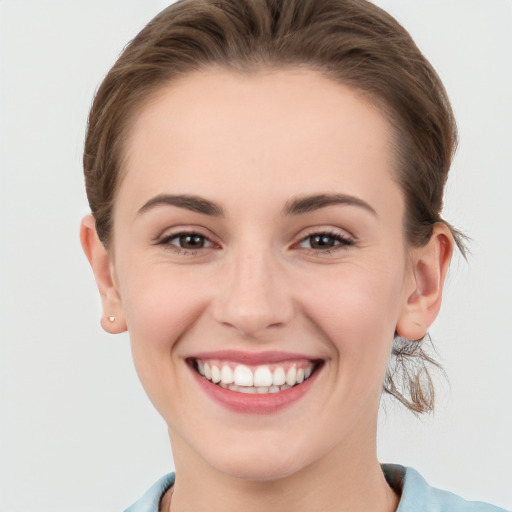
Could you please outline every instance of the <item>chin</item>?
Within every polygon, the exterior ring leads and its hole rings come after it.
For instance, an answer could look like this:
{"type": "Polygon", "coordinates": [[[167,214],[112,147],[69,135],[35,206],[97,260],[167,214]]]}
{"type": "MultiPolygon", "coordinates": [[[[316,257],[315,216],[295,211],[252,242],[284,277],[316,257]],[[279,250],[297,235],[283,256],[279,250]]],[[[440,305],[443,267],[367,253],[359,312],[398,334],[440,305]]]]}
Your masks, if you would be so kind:
{"type": "Polygon", "coordinates": [[[223,454],[213,454],[210,464],[215,470],[229,477],[249,481],[275,481],[285,479],[303,470],[308,464],[304,457],[304,450],[289,450],[290,454],[282,445],[276,450],[276,444],[262,446],[255,443],[250,447],[246,449],[238,447],[232,447],[228,452],[224,451],[223,454]]]}
{"type": "Polygon", "coordinates": [[[272,481],[276,481],[288,478],[303,469],[299,463],[291,464],[280,462],[276,464],[267,462],[249,463],[246,460],[242,461],[231,461],[224,465],[218,468],[219,471],[232,478],[248,481],[259,482],[272,481]]]}

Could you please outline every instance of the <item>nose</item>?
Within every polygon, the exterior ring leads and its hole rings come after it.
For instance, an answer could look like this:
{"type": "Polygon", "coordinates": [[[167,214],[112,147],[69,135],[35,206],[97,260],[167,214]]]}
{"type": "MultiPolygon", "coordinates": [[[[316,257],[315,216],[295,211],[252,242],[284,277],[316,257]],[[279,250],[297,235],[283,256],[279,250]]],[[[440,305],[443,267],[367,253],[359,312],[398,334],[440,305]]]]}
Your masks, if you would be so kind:
{"type": "Polygon", "coordinates": [[[282,327],[288,324],[295,315],[293,301],[290,295],[285,270],[267,254],[262,252],[255,254],[241,254],[225,263],[227,271],[220,277],[221,283],[213,307],[213,314],[216,321],[230,327],[235,328],[242,334],[249,337],[258,338],[263,336],[268,329],[282,327]]]}

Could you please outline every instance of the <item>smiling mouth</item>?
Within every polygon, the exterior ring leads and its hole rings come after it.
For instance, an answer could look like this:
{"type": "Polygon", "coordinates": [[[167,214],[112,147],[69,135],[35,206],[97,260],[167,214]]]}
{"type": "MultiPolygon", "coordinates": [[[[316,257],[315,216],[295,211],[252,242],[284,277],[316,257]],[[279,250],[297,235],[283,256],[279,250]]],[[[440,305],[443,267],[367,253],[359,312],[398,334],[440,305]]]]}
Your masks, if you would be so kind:
{"type": "Polygon", "coordinates": [[[227,361],[191,358],[188,362],[194,370],[206,380],[220,387],[237,393],[262,395],[282,392],[299,386],[309,379],[320,367],[321,361],[301,360],[281,362],[277,364],[263,364],[254,366],[227,361]]]}

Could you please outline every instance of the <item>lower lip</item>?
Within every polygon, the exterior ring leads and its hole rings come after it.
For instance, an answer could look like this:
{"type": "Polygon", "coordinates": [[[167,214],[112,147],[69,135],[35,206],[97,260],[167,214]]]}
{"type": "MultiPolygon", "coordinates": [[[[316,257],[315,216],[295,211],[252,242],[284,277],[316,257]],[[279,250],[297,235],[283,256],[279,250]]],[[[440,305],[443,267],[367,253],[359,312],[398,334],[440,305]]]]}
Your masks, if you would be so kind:
{"type": "Polygon", "coordinates": [[[311,376],[302,383],[286,390],[274,393],[256,394],[252,394],[242,393],[223,388],[209,381],[200,375],[193,369],[191,369],[197,382],[201,387],[214,401],[235,412],[249,414],[271,414],[280,411],[296,402],[304,396],[311,388],[321,368],[317,368],[311,376]]]}

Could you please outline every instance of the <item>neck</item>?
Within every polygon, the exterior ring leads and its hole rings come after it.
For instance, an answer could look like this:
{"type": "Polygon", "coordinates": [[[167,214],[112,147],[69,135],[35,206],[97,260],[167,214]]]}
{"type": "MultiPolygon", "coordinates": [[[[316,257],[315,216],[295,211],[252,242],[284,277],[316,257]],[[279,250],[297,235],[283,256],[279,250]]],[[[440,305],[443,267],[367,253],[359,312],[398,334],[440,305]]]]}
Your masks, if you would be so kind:
{"type": "MultiPolygon", "coordinates": [[[[343,512],[361,512],[371,510],[375,512],[392,512],[396,510],[399,499],[388,485],[377,460],[375,446],[371,447],[366,446],[336,447],[324,458],[289,476],[269,481],[253,481],[236,478],[216,470],[181,447],[173,443],[177,477],[172,496],[171,512],[181,512],[193,510],[221,510],[225,512],[233,512],[241,510],[245,512],[294,510],[294,512],[328,511],[343,512]]],[[[161,508],[167,512],[168,508],[161,508]]]]}

